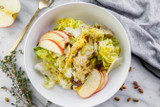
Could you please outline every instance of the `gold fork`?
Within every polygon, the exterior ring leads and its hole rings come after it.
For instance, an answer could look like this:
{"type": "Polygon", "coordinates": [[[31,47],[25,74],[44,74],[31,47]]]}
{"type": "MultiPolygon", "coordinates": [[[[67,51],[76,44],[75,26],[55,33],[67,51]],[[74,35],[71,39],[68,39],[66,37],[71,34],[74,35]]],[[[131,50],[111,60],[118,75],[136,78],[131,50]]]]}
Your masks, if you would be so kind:
{"type": "Polygon", "coordinates": [[[26,26],[21,34],[13,46],[8,54],[8,55],[12,55],[12,51],[16,50],[16,49],[23,38],[25,34],[28,30],[33,21],[41,9],[48,7],[52,4],[54,0],[38,0],[39,2],[39,6],[35,13],[32,17],[29,22],[26,26]]]}

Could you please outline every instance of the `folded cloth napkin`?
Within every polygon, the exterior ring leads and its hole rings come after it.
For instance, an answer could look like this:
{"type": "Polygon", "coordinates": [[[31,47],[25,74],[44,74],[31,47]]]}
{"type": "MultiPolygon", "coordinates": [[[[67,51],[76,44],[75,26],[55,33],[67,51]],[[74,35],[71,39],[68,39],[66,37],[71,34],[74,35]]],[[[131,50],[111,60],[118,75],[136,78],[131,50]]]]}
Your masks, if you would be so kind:
{"type": "Polygon", "coordinates": [[[157,76],[160,77],[160,7],[160,0],[97,0],[93,1],[91,0],[90,2],[98,4],[98,5],[103,7],[107,9],[115,16],[116,16],[123,25],[125,28],[129,38],[131,46],[132,53],[140,58],[146,67],[151,71],[157,76]]]}

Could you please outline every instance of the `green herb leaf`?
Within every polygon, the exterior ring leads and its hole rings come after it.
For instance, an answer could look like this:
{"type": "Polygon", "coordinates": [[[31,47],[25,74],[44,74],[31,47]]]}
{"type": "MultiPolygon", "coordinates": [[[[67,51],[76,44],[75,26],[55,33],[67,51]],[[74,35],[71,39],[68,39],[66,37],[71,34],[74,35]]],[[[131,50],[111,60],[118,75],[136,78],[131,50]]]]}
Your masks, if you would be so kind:
{"type": "MultiPolygon", "coordinates": [[[[19,68],[16,64],[16,54],[15,56],[16,52],[14,50],[11,55],[12,56],[5,56],[4,60],[0,60],[0,67],[2,70],[6,75],[8,77],[12,80],[12,85],[11,89],[9,89],[6,87],[4,86],[0,88],[3,89],[4,89],[10,92],[10,94],[16,98],[16,102],[15,103],[11,103],[11,105],[13,105],[17,107],[21,107],[22,104],[25,107],[30,107],[34,105],[36,105],[32,103],[32,100],[30,88],[30,84],[29,79],[24,76],[24,72],[20,66],[19,68]]],[[[20,50],[19,51],[20,53],[24,53],[20,50]]]]}

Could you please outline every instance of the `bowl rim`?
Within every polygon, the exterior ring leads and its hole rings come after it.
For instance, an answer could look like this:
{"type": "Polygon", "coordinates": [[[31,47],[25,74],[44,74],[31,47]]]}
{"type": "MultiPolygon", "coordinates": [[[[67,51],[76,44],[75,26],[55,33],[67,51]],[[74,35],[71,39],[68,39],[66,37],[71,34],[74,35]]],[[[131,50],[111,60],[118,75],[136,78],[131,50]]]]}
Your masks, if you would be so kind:
{"type": "MultiPolygon", "coordinates": [[[[35,24],[38,23],[39,20],[45,15],[49,12],[54,10],[54,9],[62,7],[68,5],[81,4],[85,5],[89,5],[100,9],[106,12],[114,18],[120,26],[125,35],[123,36],[126,36],[127,41],[126,42],[128,46],[128,53],[129,51],[128,62],[129,62],[128,65],[132,64],[131,63],[131,50],[130,46],[129,39],[128,37],[125,29],[118,19],[112,14],[110,13],[112,12],[107,11],[109,10],[105,8],[94,4],[81,1],[77,2],[70,2],[54,6],[55,7],[52,7],[41,14],[34,22],[28,32],[26,36],[27,36],[25,41],[24,48],[24,60],[25,70],[28,77],[30,79],[28,72],[29,73],[28,71],[27,73],[26,58],[26,48],[28,39],[31,32],[31,28],[32,30],[34,26],[35,28],[35,24]]],[[[108,99],[97,102],[93,104],[88,105],[90,106],[95,106],[100,104],[103,103],[108,100],[117,93],[119,89],[117,89],[114,93],[109,96],[108,99]]],[[[32,81],[30,81],[31,83],[38,93],[48,100],[50,99],[44,96],[40,92],[32,83],[32,81]]],[[[126,79],[128,74],[128,73],[127,71],[122,81],[123,84],[126,79]]],[[[58,102],[53,102],[53,103],[58,105],[61,106],[65,106],[67,105],[56,103],[58,102]]]]}

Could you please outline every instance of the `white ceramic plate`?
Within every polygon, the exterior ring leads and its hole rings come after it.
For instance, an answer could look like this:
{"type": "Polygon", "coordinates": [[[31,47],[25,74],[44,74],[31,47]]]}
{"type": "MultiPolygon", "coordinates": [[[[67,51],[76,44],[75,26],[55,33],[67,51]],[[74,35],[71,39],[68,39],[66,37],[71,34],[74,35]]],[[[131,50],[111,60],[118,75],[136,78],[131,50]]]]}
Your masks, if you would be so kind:
{"type": "Polygon", "coordinates": [[[99,104],[107,100],[113,96],[119,89],[125,80],[127,76],[130,65],[131,55],[130,47],[128,38],[127,37],[126,33],[123,27],[117,19],[106,10],[102,8],[92,4],[86,3],[71,3],[67,4],[55,7],[47,11],[40,17],[38,19],[34,24],[30,30],[27,36],[27,40],[26,41],[24,55],[25,59],[25,63],[26,71],[31,82],[37,91],[43,96],[47,99],[54,103],[62,106],[73,107],[83,107],[94,106],[99,104]],[[109,77],[109,81],[106,87],[101,91],[91,97],[87,99],[83,99],[79,97],[75,91],[71,90],[66,90],[57,85],[53,88],[48,90],[43,87],[44,78],[38,73],[34,70],[34,66],[37,62],[36,56],[33,50],[33,48],[37,46],[36,45],[38,42],[41,35],[46,32],[54,28],[58,19],[61,18],[67,18],[65,17],[70,17],[81,20],[88,24],[92,24],[99,23],[106,25],[107,27],[113,31],[120,43],[121,51],[120,55],[123,59],[122,65],[120,66],[116,69],[110,72],[109,77]]]}

